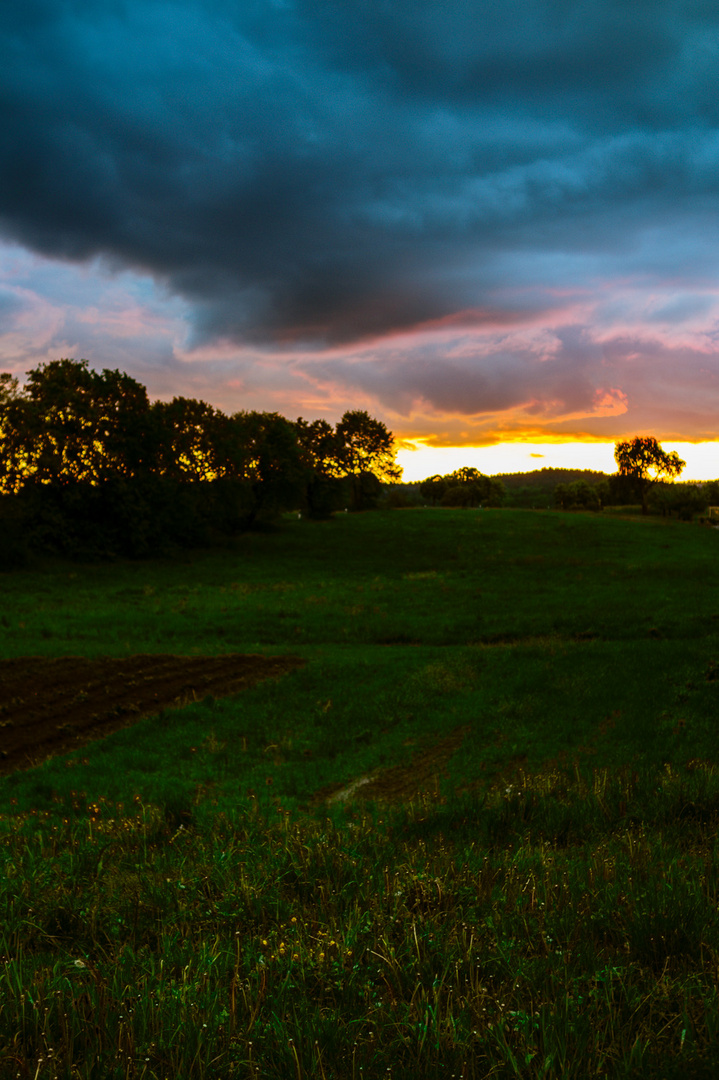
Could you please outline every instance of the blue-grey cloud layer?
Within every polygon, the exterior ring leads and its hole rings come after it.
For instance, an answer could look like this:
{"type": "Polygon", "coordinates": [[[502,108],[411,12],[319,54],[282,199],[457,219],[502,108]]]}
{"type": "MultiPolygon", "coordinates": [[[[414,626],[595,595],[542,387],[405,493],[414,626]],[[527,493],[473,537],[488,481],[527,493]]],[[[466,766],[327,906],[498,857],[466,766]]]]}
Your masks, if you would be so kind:
{"type": "Polygon", "coordinates": [[[706,0],[444,0],[195,0],[25,0],[0,11],[0,226],[5,236],[44,254],[75,260],[101,255],[120,266],[148,271],[191,304],[194,339],[279,344],[349,342],[473,309],[509,323],[536,315],[536,303],[507,300],[507,288],[524,278],[536,287],[536,264],[560,287],[565,259],[585,259],[571,285],[591,284],[603,273],[628,273],[649,281],[674,273],[705,280],[718,270],[716,213],[719,208],[719,8],[706,0]]]}

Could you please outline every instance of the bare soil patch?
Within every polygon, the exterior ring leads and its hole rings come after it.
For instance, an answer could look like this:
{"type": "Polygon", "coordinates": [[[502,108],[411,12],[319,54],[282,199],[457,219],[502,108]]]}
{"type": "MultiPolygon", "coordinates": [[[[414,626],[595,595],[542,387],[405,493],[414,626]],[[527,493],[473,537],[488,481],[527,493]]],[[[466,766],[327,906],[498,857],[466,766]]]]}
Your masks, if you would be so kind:
{"type": "Polygon", "coordinates": [[[233,695],[265,679],[275,678],[306,663],[300,657],[232,654],[215,657],[191,657],[156,654],[94,659],[78,657],[53,658],[31,657],[0,661],[0,775],[40,764],[50,756],[71,751],[169,707],[179,707],[209,696],[218,697],[233,695]]]}
{"type": "Polygon", "coordinates": [[[424,792],[437,793],[440,777],[446,775],[446,768],[452,756],[461,746],[469,727],[463,726],[455,729],[444,738],[434,743],[427,742],[413,753],[410,760],[405,764],[374,771],[347,784],[333,784],[320,789],[309,802],[313,806],[323,802],[335,803],[351,800],[369,799],[395,802],[408,801],[424,792]]]}

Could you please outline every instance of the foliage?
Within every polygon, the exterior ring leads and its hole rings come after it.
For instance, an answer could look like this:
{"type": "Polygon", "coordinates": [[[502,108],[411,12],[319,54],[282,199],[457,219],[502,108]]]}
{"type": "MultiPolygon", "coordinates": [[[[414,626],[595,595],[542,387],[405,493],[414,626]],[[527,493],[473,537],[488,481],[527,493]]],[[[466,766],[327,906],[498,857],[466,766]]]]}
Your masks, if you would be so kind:
{"type": "Polygon", "coordinates": [[[433,506],[439,504],[447,489],[448,484],[445,478],[439,474],[435,474],[420,483],[420,492],[423,498],[428,503],[433,506]]]}
{"type": "Polygon", "coordinates": [[[345,474],[343,459],[343,443],[336,430],[325,420],[321,419],[308,423],[300,417],[295,424],[301,460],[305,473],[303,508],[312,519],[324,519],[330,517],[332,513],[347,506],[351,497],[351,485],[345,474]]]}
{"type": "Polygon", "coordinates": [[[37,484],[80,483],[99,483],[114,475],[131,476],[149,464],[153,451],[149,404],[145,388],[128,376],[116,371],[106,370],[99,374],[89,369],[86,361],[58,360],[31,370],[25,388],[0,398],[0,489],[6,493],[17,492],[27,480],[37,484]]]}
{"type": "Polygon", "coordinates": [[[152,408],[155,430],[156,454],[154,467],[163,477],[181,482],[198,482],[209,481],[226,474],[235,475],[241,471],[241,461],[233,460],[227,441],[228,418],[205,402],[176,396],[170,403],[157,401],[152,408]]]}
{"type": "Polygon", "coordinates": [[[701,485],[678,483],[669,484],[660,482],[653,486],[649,494],[648,503],[650,511],[666,516],[675,516],[684,521],[690,521],[697,515],[704,513],[710,502],[710,491],[708,485],[701,485]]]}
{"type": "Polygon", "coordinates": [[[505,488],[500,480],[483,475],[475,468],[463,467],[450,474],[442,476],[436,475],[427,479],[420,484],[420,493],[433,505],[439,505],[447,507],[457,507],[500,506],[504,500],[505,488]]]}
{"type": "Polygon", "coordinates": [[[345,474],[343,441],[335,429],[323,418],[308,423],[301,417],[294,423],[303,464],[310,472],[327,477],[338,478],[345,474]]]}
{"type": "Polygon", "coordinates": [[[29,552],[23,518],[19,512],[16,499],[11,496],[0,496],[0,572],[7,572],[28,566],[29,552]]]}
{"type": "Polygon", "coordinates": [[[249,484],[253,498],[252,510],[245,525],[252,524],[258,516],[273,516],[284,510],[298,505],[302,496],[303,469],[294,426],[281,415],[273,413],[248,412],[235,414],[232,418],[244,456],[242,479],[249,484]]]}
{"type": "Polygon", "coordinates": [[[593,486],[608,478],[605,473],[592,470],[553,468],[545,468],[518,473],[500,473],[497,478],[501,480],[510,495],[517,490],[534,488],[546,493],[551,493],[558,484],[572,484],[578,481],[582,480],[593,486]]]}
{"type": "Polygon", "coordinates": [[[382,494],[382,484],[398,482],[402,471],[395,461],[396,450],[393,436],[383,424],[362,411],[346,412],[334,429],[325,419],[309,423],[300,418],[295,423],[301,458],[305,469],[304,508],[312,519],[328,518],[333,511],[348,508],[355,510],[375,509],[378,505],[382,494]]]}
{"type": "Polygon", "coordinates": [[[650,488],[664,478],[673,479],[679,476],[686,464],[675,451],[669,453],[665,452],[654,437],[635,436],[632,440],[616,443],[614,454],[620,476],[629,477],[641,495],[642,513],[648,514],[647,498],[650,488]]]}
{"type": "Polygon", "coordinates": [[[69,556],[144,555],[177,546],[198,546],[277,517],[284,511],[304,506],[312,517],[325,517],[351,503],[357,510],[377,506],[382,480],[398,478],[400,471],[394,462],[394,440],[384,425],[361,412],[346,413],[335,430],[324,420],[292,423],[276,413],[239,412],[229,417],[205,402],[182,397],[150,404],[145,387],[119,371],[94,372],[84,361],[64,359],[33,368],[23,389],[9,374],[0,375],[0,493],[13,504],[4,506],[3,517],[13,538],[19,530],[24,545],[7,538],[0,558],[6,566],[22,563],[24,546],[69,556]]]}
{"type": "Polygon", "coordinates": [[[342,473],[350,479],[352,493],[351,508],[356,511],[376,508],[381,494],[381,482],[399,481],[402,471],[395,461],[396,450],[393,436],[382,422],[374,419],[364,410],[346,411],[336,428],[342,473]]]}
{"type": "Polygon", "coordinates": [[[336,433],[339,445],[339,456],[343,473],[353,475],[371,473],[381,481],[389,482],[399,480],[402,471],[395,461],[395,452],[394,438],[383,423],[370,417],[367,412],[359,410],[345,412],[337,426],[336,433]]]}
{"type": "Polygon", "coordinates": [[[556,507],[563,510],[576,509],[599,511],[602,506],[602,502],[599,485],[590,485],[584,480],[578,480],[573,483],[557,485],[554,491],[554,502],[556,507]]]}
{"type": "Polygon", "coordinates": [[[415,482],[411,483],[396,483],[383,485],[382,504],[390,508],[404,509],[421,506],[423,501],[420,491],[420,483],[415,482]]]}
{"type": "Polygon", "coordinates": [[[706,506],[719,506],[719,480],[716,479],[705,483],[700,487],[705,498],[705,502],[706,506]]]}

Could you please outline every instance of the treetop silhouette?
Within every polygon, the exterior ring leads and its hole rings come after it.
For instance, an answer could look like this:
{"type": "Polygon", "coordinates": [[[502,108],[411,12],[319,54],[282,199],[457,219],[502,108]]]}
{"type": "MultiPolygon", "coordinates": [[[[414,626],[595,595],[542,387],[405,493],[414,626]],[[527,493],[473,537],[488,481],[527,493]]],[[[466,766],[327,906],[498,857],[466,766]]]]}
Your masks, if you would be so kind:
{"type": "Polygon", "coordinates": [[[647,496],[652,486],[664,480],[675,480],[680,474],[687,464],[678,457],[677,451],[665,452],[654,436],[635,436],[632,440],[616,443],[614,455],[618,468],[619,475],[632,478],[640,494],[643,514],[648,514],[647,496]]]}
{"type": "Polygon", "coordinates": [[[326,516],[341,505],[361,509],[371,505],[383,480],[399,478],[392,433],[365,412],[347,412],[334,428],[325,420],[292,422],[277,413],[241,411],[229,416],[204,401],[178,397],[169,402],[149,400],[146,387],[121,371],[93,371],[85,360],[60,359],[32,369],[24,386],[7,373],[0,373],[0,500],[5,517],[10,513],[38,543],[68,553],[82,549],[143,554],[166,541],[184,544],[205,543],[212,532],[233,533],[285,510],[303,507],[313,516],[326,516]]]}

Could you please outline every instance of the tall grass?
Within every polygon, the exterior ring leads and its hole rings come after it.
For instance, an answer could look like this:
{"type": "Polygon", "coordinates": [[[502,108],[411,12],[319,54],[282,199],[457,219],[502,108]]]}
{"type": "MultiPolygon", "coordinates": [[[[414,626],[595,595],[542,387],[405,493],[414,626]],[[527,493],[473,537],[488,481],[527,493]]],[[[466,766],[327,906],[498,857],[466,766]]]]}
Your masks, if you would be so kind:
{"type": "Polygon", "coordinates": [[[3,918],[0,969],[0,1078],[175,1078],[544,1077],[714,1077],[717,1069],[718,874],[716,858],[719,782],[716,767],[717,668],[716,533],[698,528],[555,514],[418,510],[287,523],[277,534],[243,537],[235,548],[184,561],[77,567],[45,563],[3,578],[3,655],[125,655],[135,652],[293,651],[308,658],[307,667],[230,699],[198,701],[0,783],[3,918]],[[328,797],[366,774],[375,779],[344,800],[328,797]]]}

